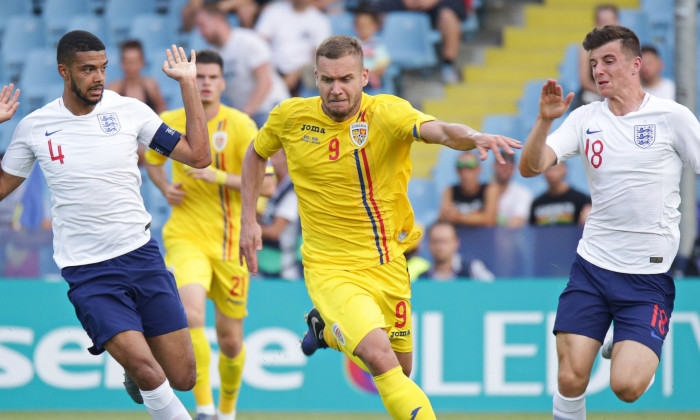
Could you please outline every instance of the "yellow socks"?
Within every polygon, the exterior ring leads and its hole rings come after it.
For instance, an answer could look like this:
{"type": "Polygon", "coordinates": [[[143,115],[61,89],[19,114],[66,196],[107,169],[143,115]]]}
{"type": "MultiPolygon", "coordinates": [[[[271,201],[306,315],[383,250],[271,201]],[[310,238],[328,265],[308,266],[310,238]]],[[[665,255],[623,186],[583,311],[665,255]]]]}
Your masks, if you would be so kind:
{"type": "Polygon", "coordinates": [[[206,337],[203,327],[198,328],[189,328],[196,361],[196,383],[193,392],[197,407],[213,406],[213,396],[210,381],[210,373],[211,347],[206,337]]]}
{"type": "Polygon", "coordinates": [[[219,405],[219,411],[224,414],[231,413],[234,411],[242,380],[242,375],[245,359],[245,345],[243,345],[238,355],[233,358],[228,358],[221,352],[219,359],[219,371],[221,379],[221,383],[219,405]]]}
{"type": "Polygon", "coordinates": [[[428,399],[424,392],[411,380],[403,373],[401,366],[398,366],[380,375],[374,377],[374,380],[385,407],[394,420],[435,420],[436,416],[428,399]]]}

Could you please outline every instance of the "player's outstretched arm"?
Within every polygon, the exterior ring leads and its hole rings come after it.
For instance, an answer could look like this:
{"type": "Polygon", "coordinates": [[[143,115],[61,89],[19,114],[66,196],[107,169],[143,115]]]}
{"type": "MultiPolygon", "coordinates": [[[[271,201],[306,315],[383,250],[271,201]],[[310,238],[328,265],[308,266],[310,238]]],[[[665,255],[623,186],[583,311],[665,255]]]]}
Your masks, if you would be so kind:
{"type": "Polygon", "coordinates": [[[501,149],[509,154],[515,153],[512,149],[521,147],[521,142],[517,140],[504,136],[477,132],[477,131],[463,124],[457,124],[447,123],[437,120],[432,120],[421,124],[420,130],[421,138],[429,143],[440,144],[458,150],[470,150],[476,148],[482,161],[488,157],[488,152],[490,149],[499,163],[505,163],[501,153],[501,149]]]}
{"type": "Polygon", "coordinates": [[[198,88],[196,82],[196,58],[195,51],[191,50],[191,58],[189,62],[183,48],[172,45],[171,49],[166,51],[167,59],[164,63],[162,69],[165,74],[179,82],[186,116],[186,131],[171,153],[170,157],[188,165],[198,168],[204,168],[211,164],[211,160],[207,124],[198,88]]]}
{"type": "Polygon", "coordinates": [[[262,235],[261,228],[256,219],[256,205],[265,173],[267,160],[259,155],[254,148],[254,143],[251,143],[244,157],[242,166],[241,185],[241,230],[239,244],[240,249],[239,256],[241,265],[245,262],[248,268],[249,274],[254,276],[258,271],[258,267],[256,251],[262,250],[262,235]]]}
{"type": "Polygon", "coordinates": [[[550,147],[546,145],[546,138],[550,130],[553,120],[562,116],[569,107],[574,97],[574,93],[569,93],[564,99],[562,87],[556,83],[556,80],[550,79],[543,85],[539,105],[539,113],[532,129],[525,143],[519,164],[519,171],[523,177],[532,177],[541,173],[549,167],[555,164],[557,159],[555,153],[550,147]]]}
{"type": "Polygon", "coordinates": [[[20,89],[16,89],[13,94],[14,84],[13,84],[3,86],[2,90],[0,93],[0,123],[4,122],[12,118],[15,113],[17,109],[19,104],[18,100],[20,93],[20,89]]]}

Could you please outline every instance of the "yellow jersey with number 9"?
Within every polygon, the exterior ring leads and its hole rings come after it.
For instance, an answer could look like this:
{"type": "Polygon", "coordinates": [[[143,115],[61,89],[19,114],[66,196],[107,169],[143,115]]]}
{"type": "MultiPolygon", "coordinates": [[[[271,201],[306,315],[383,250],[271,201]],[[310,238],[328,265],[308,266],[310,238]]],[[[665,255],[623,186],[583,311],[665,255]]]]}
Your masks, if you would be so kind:
{"type": "Polygon", "coordinates": [[[410,148],[413,141],[420,140],[420,124],[436,119],[415,109],[408,102],[392,95],[372,95],[362,94],[360,111],[345,122],[335,122],[323,112],[320,97],[294,98],[284,101],[271,112],[268,120],[255,139],[254,148],[261,157],[268,158],[281,148],[285,149],[290,174],[298,199],[303,238],[302,253],[304,267],[308,269],[364,269],[390,262],[420,238],[420,232],[414,229],[414,215],[407,196],[407,185],[411,174],[410,148]]]}

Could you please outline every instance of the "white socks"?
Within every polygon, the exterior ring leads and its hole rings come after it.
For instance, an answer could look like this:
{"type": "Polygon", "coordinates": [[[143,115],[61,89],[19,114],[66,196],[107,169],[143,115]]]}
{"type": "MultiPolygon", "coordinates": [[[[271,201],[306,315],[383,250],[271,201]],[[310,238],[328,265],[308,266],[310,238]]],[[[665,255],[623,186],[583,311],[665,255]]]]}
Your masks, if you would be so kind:
{"type": "Polygon", "coordinates": [[[181,401],[177,398],[169,384],[167,377],[165,382],[155,389],[150,391],[139,390],[143,396],[144,404],[147,408],[149,413],[154,420],[191,420],[191,418],[181,401]]]}
{"type": "Polygon", "coordinates": [[[234,410],[233,412],[225,414],[217,410],[217,419],[220,420],[235,420],[236,416],[236,411],[234,410]]]}
{"type": "Polygon", "coordinates": [[[554,393],[553,402],[553,420],[586,420],[585,393],[577,397],[571,398],[565,397],[560,394],[558,390],[554,393]]]}

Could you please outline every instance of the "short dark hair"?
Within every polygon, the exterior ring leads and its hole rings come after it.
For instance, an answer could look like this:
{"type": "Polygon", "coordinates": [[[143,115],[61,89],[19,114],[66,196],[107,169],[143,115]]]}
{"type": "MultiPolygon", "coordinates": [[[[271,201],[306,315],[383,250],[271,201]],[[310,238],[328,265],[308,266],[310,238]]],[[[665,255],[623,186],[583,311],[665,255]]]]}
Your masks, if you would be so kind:
{"type": "Polygon", "coordinates": [[[657,48],[651,45],[643,45],[641,48],[641,52],[644,53],[649,53],[653,54],[658,57],[660,56],[659,52],[657,48]]]}
{"type": "Polygon", "coordinates": [[[325,57],[329,59],[338,59],[348,55],[354,55],[358,57],[363,61],[363,53],[361,43],[356,39],[346,35],[334,35],[325,39],[319,46],[316,51],[316,62],[318,62],[319,57],[325,57]]]}
{"type": "Polygon", "coordinates": [[[196,64],[218,64],[223,72],[223,60],[219,53],[215,51],[209,49],[205,49],[196,52],[196,64]]]}
{"type": "Polygon", "coordinates": [[[224,20],[227,20],[227,14],[218,7],[217,2],[205,2],[200,10],[210,15],[219,17],[224,20]]]}
{"type": "Polygon", "coordinates": [[[428,228],[427,233],[428,239],[434,230],[434,229],[440,226],[448,226],[455,234],[455,236],[458,236],[456,227],[455,226],[452,222],[447,221],[443,219],[440,219],[436,221],[428,228]]]}
{"type": "Polygon", "coordinates": [[[75,30],[64,34],[58,43],[57,50],[57,60],[58,64],[70,65],[75,57],[75,53],[79,52],[96,51],[105,51],[105,44],[96,36],[89,32],[81,30],[75,30]]]}
{"type": "Polygon", "coordinates": [[[125,41],[120,44],[120,51],[123,52],[124,50],[131,49],[135,49],[140,51],[142,55],[144,50],[142,44],[139,40],[135,39],[130,39],[125,41]]]}
{"type": "Polygon", "coordinates": [[[626,27],[618,25],[607,25],[599,29],[595,28],[587,34],[582,44],[584,49],[589,52],[611,42],[620,40],[622,50],[633,54],[634,57],[641,57],[641,49],[639,40],[637,36],[633,31],[626,27]]]}

